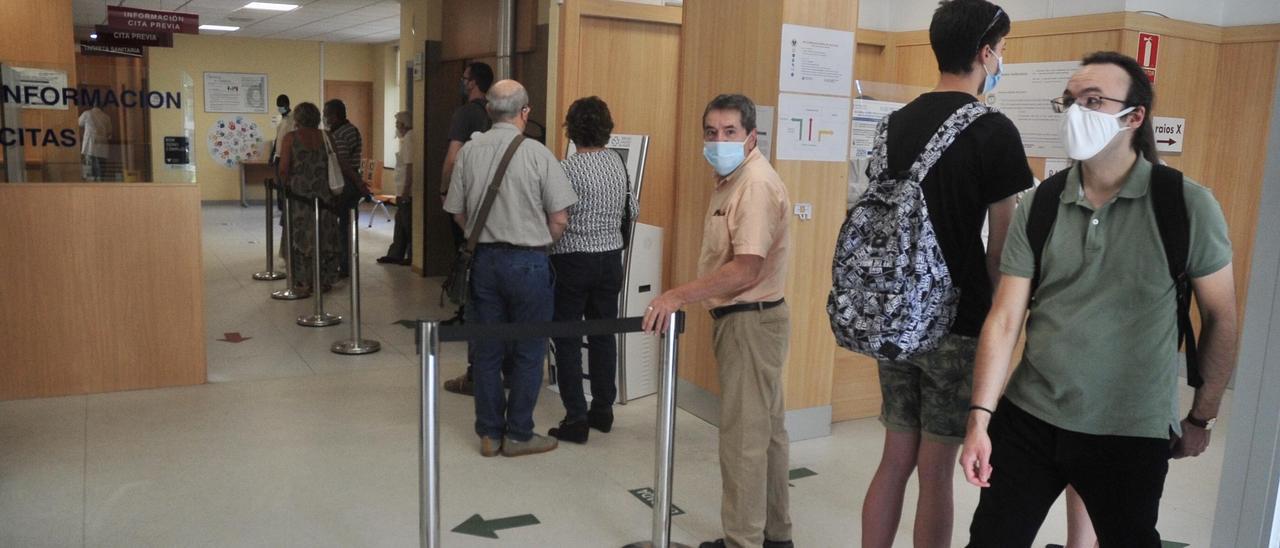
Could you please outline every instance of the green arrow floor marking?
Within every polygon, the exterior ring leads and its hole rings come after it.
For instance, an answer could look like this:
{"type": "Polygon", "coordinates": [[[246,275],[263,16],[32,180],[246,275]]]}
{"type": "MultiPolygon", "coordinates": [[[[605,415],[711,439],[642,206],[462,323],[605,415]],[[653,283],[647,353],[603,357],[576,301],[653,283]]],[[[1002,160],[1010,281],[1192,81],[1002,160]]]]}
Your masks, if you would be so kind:
{"type": "Polygon", "coordinates": [[[474,514],[461,524],[453,529],[452,532],[493,539],[498,539],[497,531],[507,529],[536,525],[540,523],[534,515],[528,514],[490,520],[486,520],[479,514],[474,514]]]}

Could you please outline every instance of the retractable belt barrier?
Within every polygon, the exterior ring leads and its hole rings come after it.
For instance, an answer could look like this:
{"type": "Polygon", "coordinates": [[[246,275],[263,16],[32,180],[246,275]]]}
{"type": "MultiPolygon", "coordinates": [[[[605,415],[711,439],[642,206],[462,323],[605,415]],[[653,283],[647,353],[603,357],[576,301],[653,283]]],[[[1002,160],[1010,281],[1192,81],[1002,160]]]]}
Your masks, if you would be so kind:
{"type": "Polygon", "coordinates": [[[266,246],[266,269],[254,274],[253,279],[263,281],[274,281],[284,278],[285,274],[275,269],[274,260],[275,253],[274,240],[273,212],[276,205],[272,195],[275,185],[273,178],[264,179],[265,198],[266,234],[265,242],[266,246]]]}
{"type": "MultiPolygon", "coordinates": [[[[439,548],[441,544],[439,474],[439,428],[438,419],[439,353],[441,341],[510,340],[633,333],[642,331],[643,317],[565,322],[442,326],[439,322],[419,322],[417,332],[421,371],[420,459],[420,545],[424,548],[439,548]]],[[[673,474],[678,340],[684,328],[684,312],[674,312],[668,318],[668,330],[664,337],[661,383],[658,396],[655,455],[655,486],[651,540],[627,544],[624,548],[685,548],[670,540],[671,518],[671,494],[673,474]]]]}

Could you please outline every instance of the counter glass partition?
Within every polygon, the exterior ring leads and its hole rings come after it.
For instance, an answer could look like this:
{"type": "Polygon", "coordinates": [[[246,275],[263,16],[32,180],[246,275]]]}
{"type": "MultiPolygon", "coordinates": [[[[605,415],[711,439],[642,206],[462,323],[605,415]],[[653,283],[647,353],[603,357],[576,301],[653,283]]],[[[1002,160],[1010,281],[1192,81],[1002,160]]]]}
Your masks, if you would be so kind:
{"type": "Polygon", "coordinates": [[[74,66],[0,59],[0,176],[0,182],[141,182],[196,183],[197,150],[209,147],[195,131],[194,79],[188,73],[155,74],[149,73],[145,48],[96,48],[84,44],[77,50],[74,66]]]}

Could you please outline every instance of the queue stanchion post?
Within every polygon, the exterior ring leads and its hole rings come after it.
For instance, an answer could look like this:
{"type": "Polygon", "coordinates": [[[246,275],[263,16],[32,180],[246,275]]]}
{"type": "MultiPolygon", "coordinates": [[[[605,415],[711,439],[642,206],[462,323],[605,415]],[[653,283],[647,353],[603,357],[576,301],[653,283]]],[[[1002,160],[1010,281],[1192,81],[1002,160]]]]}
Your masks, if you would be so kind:
{"type": "Polygon", "coordinates": [[[349,257],[350,287],[350,313],[351,339],[334,342],[330,350],[335,353],[349,355],[362,355],[380,351],[380,341],[363,339],[361,331],[359,256],[359,227],[358,208],[353,207],[349,220],[349,247],[351,252],[349,257]]]}
{"type": "Polygon", "coordinates": [[[673,312],[668,317],[668,327],[663,339],[663,356],[660,386],[658,396],[655,453],[655,477],[651,540],[628,544],[623,548],[691,548],[686,545],[671,541],[671,523],[676,407],[676,381],[678,354],[678,339],[683,327],[683,312],[673,312]]]}
{"type": "Polygon", "coordinates": [[[307,316],[300,316],[297,320],[298,325],[309,327],[325,327],[338,324],[342,321],[341,316],[325,313],[323,305],[322,266],[321,257],[322,253],[321,240],[321,209],[322,205],[320,200],[317,196],[313,201],[313,244],[312,255],[314,260],[313,265],[313,279],[312,290],[314,305],[313,315],[307,316]]]}
{"type": "Polygon", "coordinates": [[[285,250],[286,274],[287,285],[285,289],[276,291],[271,294],[271,298],[279,300],[297,300],[305,297],[294,290],[295,284],[295,270],[292,258],[292,245],[291,216],[293,199],[282,186],[281,192],[285,197],[284,204],[282,238],[285,250]]]}
{"type": "Polygon", "coordinates": [[[266,237],[266,270],[254,274],[253,279],[263,281],[274,281],[284,278],[285,274],[275,269],[274,260],[275,251],[274,246],[274,220],[273,213],[274,205],[273,195],[274,179],[264,179],[265,199],[266,237]]]}
{"type": "Polygon", "coordinates": [[[440,329],[439,322],[418,322],[418,335],[421,372],[420,384],[421,394],[420,421],[420,515],[419,527],[421,548],[439,548],[441,544],[440,520],[438,404],[440,329]]]}

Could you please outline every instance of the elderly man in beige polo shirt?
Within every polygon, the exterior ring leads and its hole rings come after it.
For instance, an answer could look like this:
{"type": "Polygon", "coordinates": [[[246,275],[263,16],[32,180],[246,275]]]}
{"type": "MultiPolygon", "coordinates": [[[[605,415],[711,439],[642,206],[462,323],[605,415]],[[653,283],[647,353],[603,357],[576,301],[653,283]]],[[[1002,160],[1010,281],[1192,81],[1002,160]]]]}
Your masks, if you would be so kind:
{"type": "Polygon", "coordinates": [[[789,312],[784,300],[789,241],[788,218],[790,203],[785,185],[757,146],[756,109],[750,98],[740,95],[719,95],[704,110],[704,155],[718,176],[706,217],[697,279],[666,292],[652,302],[644,321],[646,331],[664,331],[669,314],[688,304],[705,302],[714,319],[714,344],[721,390],[719,452],[722,476],[722,522],[725,538],[702,543],[699,548],[788,548],[792,547],[788,495],[788,437],[784,424],[784,407],[781,375],[788,348],[789,312]]]}

